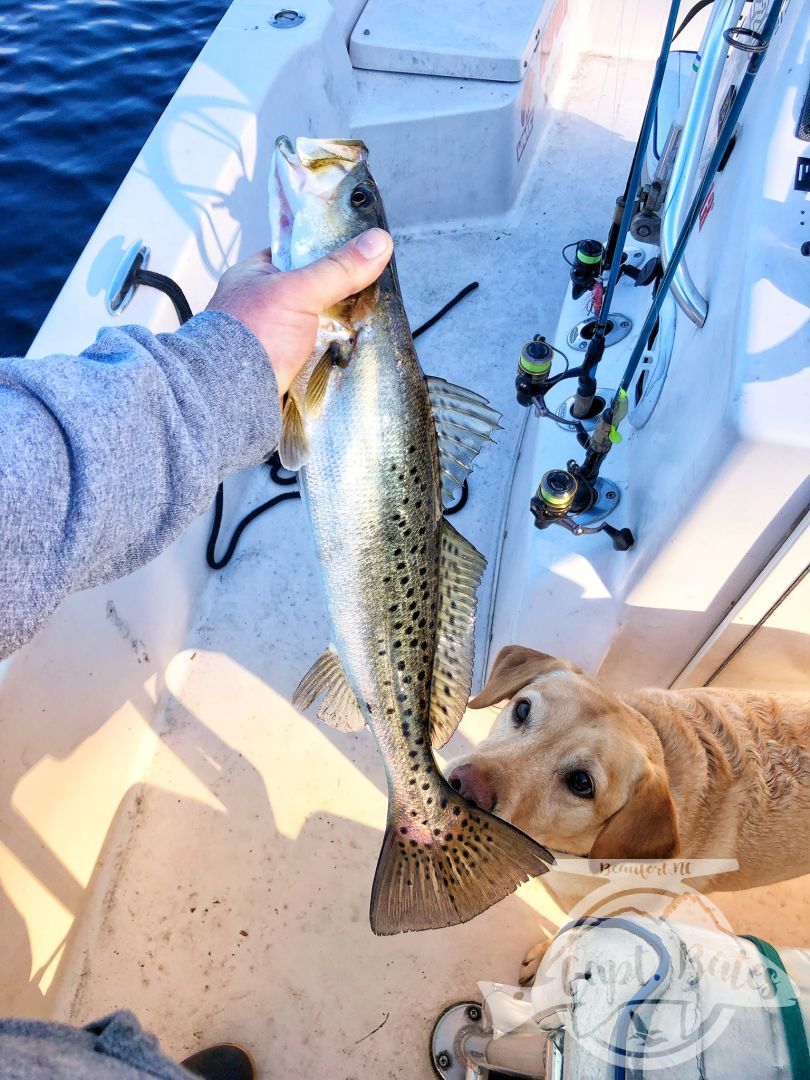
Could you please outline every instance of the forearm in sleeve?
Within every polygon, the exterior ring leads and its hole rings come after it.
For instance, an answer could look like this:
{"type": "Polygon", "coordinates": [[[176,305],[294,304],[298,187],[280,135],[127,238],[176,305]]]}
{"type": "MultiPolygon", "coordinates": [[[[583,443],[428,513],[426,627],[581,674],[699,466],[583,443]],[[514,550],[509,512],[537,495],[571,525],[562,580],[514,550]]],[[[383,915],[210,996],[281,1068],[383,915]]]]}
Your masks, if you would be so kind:
{"type": "Polygon", "coordinates": [[[261,462],[276,445],[280,418],[278,390],[264,347],[242,323],[221,311],[198,314],[176,333],[155,335],[140,327],[102,329],[95,343],[78,357],[58,355],[41,360],[15,359],[0,361],[0,658],[29,639],[68,593],[124,575],[152,559],[208,507],[224,475],[261,462]]]}

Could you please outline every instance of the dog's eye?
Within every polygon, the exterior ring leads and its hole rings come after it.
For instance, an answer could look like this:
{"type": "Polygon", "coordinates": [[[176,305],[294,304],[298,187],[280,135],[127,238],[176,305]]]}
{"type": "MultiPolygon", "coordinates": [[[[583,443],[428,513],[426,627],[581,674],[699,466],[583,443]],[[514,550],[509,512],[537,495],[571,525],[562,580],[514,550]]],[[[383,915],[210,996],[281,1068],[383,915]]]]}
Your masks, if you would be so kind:
{"type": "Polygon", "coordinates": [[[581,798],[593,798],[594,794],[594,789],[591,777],[585,770],[575,770],[568,774],[565,779],[566,784],[571,792],[581,798]]]}
{"type": "Polygon", "coordinates": [[[357,208],[364,207],[370,204],[372,200],[371,192],[365,187],[359,184],[352,192],[350,199],[352,206],[357,208]]]}
{"type": "Polygon", "coordinates": [[[516,725],[520,726],[528,720],[531,710],[531,703],[526,699],[521,699],[516,702],[513,711],[513,720],[516,725]]]}

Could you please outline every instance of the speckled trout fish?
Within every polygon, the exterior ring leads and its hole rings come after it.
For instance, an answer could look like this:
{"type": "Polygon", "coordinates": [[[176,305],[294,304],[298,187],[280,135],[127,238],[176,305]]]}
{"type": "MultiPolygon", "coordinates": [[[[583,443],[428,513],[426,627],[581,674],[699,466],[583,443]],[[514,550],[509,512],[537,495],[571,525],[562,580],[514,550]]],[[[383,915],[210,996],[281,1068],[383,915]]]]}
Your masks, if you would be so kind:
{"type": "MultiPolygon", "coordinates": [[[[415,354],[393,259],[377,283],[334,308],[322,320],[316,350],[284,401],[279,452],[286,467],[297,470],[326,591],[334,641],[303,678],[292,701],[303,710],[324,694],[318,718],[344,731],[369,726],[377,742],[388,779],[388,820],[371,896],[370,925],[378,935],[443,927],[469,920],[512,892],[520,882],[547,871],[552,855],[510,825],[467,803],[445,780],[434,762],[432,747],[445,744],[462,718],[471,686],[476,593],[486,561],[444,518],[442,499],[460,485],[500,417],[480,395],[440,379],[425,378],[415,354]]],[[[380,195],[368,168],[365,144],[351,140],[278,139],[270,192],[273,260],[283,269],[298,268],[328,253],[370,226],[387,227],[380,195]]]]}

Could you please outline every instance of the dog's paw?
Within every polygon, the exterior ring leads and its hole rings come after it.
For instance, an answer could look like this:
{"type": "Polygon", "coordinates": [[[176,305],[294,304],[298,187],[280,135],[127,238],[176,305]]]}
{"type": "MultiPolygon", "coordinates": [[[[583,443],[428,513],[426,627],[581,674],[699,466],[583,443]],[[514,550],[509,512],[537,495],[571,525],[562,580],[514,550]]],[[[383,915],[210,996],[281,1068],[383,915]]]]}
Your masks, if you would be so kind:
{"type": "Polygon", "coordinates": [[[519,982],[521,986],[531,985],[534,981],[545,954],[550,944],[551,939],[539,943],[530,949],[523,960],[520,971],[519,982]]]}

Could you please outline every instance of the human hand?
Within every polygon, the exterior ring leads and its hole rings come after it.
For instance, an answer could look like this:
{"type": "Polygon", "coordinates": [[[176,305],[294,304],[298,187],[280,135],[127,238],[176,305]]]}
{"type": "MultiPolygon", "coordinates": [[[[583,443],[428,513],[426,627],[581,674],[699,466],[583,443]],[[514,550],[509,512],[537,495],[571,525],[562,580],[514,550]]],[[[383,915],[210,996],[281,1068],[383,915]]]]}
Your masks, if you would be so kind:
{"type": "Polygon", "coordinates": [[[286,392],[292,380],[308,359],[315,345],[319,315],[335,304],[373,283],[380,275],[391,257],[394,242],[386,231],[376,228],[363,233],[329,255],[297,270],[282,272],[272,265],[270,251],[266,250],[242,261],[225,271],[206,310],[225,311],[237,318],[253,332],[266,350],[281,394],[286,392]]]}

